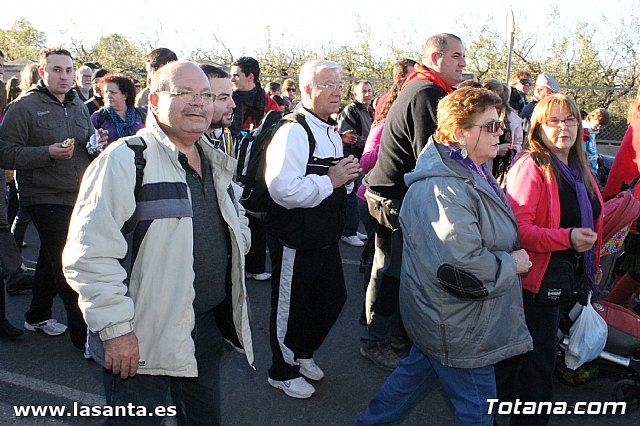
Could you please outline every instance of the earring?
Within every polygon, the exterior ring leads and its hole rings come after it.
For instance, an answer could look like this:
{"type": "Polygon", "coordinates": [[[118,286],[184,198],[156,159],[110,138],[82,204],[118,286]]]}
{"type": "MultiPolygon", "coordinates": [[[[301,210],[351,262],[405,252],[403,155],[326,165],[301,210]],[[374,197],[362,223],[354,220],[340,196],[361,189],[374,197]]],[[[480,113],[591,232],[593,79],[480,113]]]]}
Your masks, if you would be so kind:
{"type": "Polygon", "coordinates": [[[461,149],[461,155],[463,159],[466,159],[468,157],[468,153],[466,147],[466,145],[463,145],[461,149]]]}

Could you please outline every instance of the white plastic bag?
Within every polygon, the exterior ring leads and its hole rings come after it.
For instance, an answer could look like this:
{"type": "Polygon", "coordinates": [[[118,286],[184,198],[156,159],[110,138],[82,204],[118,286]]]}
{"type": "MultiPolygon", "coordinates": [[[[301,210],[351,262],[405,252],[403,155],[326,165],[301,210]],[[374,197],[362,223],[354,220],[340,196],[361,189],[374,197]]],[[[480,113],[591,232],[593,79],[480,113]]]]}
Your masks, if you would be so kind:
{"type": "Polygon", "coordinates": [[[594,309],[591,304],[591,291],[588,297],[588,301],[586,305],[570,330],[569,342],[565,354],[565,363],[568,368],[575,370],[583,364],[597,358],[604,349],[607,339],[608,329],[605,321],[594,309]]]}

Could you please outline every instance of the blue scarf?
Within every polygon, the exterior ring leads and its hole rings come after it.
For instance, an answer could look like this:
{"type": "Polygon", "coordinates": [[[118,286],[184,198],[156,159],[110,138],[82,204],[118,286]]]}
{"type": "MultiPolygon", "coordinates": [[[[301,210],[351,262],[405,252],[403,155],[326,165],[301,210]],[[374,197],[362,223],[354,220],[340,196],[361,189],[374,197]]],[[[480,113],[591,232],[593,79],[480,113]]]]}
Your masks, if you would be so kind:
{"type": "Polygon", "coordinates": [[[492,188],[495,192],[499,195],[500,190],[498,184],[493,180],[489,179],[486,172],[483,167],[478,165],[469,157],[464,158],[461,153],[460,149],[454,146],[450,145],[443,145],[449,149],[449,154],[450,158],[460,161],[463,165],[473,172],[479,174],[492,188]]]}
{"type": "MultiPolygon", "coordinates": [[[[581,227],[594,230],[594,222],[592,206],[587,191],[580,168],[574,161],[570,161],[570,165],[566,165],[553,154],[551,154],[552,160],[555,167],[559,172],[561,178],[565,180],[575,191],[580,209],[581,223],[581,227]]],[[[600,290],[595,281],[594,267],[595,255],[595,244],[592,248],[582,254],[583,260],[583,266],[585,278],[593,294],[598,294],[600,290]]]]}
{"type": "Polygon", "coordinates": [[[135,116],[135,108],[132,106],[128,106],[127,110],[125,115],[126,121],[123,121],[119,115],[110,107],[106,107],[105,110],[109,115],[116,128],[117,138],[128,136],[132,136],[136,133],[134,132],[135,116]]]}

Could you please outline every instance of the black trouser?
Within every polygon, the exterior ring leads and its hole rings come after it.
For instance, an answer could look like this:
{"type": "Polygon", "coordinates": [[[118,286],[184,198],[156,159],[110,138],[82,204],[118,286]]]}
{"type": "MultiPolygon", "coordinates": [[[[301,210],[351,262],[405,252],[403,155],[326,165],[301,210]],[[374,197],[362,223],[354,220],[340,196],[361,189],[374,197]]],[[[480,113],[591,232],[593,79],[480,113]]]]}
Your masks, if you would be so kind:
{"type": "Polygon", "coordinates": [[[254,274],[260,274],[265,272],[266,254],[267,241],[266,240],[267,235],[265,225],[263,220],[257,218],[247,214],[249,221],[249,227],[251,231],[251,246],[250,250],[245,257],[245,271],[254,274]]]}
{"type": "Polygon", "coordinates": [[[63,275],[62,262],[62,254],[66,241],[73,206],[43,204],[26,207],[38,232],[41,243],[33,288],[33,295],[30,308],[25,315],[26,322],[35,323],[52,318],[52,305],[56,294],[60,295],[66,310],[69,333],[72,343],[78,348],[84,348],[86,337],[87,328],[78,305],[78,295],[67,283],[63,275]]]}
{"type": "MultiPolygon", "coordinates": [[[[382,197],[367,190],[365,194],[370,214],[376,222],[375,245],[375,251],[370,279],[366,293],[365,304],[367,319],[369,326],[362,339],[368,341],[382,341],[390,337],[393,315],[398,315],[399,291],[403,244],[402,231],[400,227],[399,216],[402,200],[395,200],[382,197]]],[[[399,326],[400,330],[395,334],[404,334],[403,327],[399,326]]],[[[396,322],[401,324],[399,317],[396,322]]]]}
{"type": "MultiPolygon", "coordinates": [[[[2,290],[2,310],[0,313],[0,319],[4,319],[4,285],[11,286],[18,283],[25,275],[22,269],[22,257],[19,249],[16,245],[14,238],[10,231],[10,223],[7,218],[7,204],[4,196],[0,196],[0,264],[2,272],[2,286],[0,290],[2,290]]],[[[0,169],[0,188],[5,189],[5,180],[4,171],[0,169]]]]}
{"type": "MultiPolygon", "coordinates": [[[[533,350],[527,353],[499,363],[496,367],[496,380],[498,387],[498,397],[502,400],[513,400],[517,399],[528,402],[553,401],[552,388],[552,383],[556,360],[556,342],[558,329],[564,306],[543,305],[534,303],[535,294],[527,290],[523,290],[523,303],[526,323],[533,342],[533,350]]],[[[547,425],[549,421],[549,415],[542,414],[538,415],[511,415],[510,425],[514,426],[527,425],[547,425]]]]}
{"type": "Polygon", "coordinates": [[[347,296],[339,248],[337,243],[324,249],[301,251],[284,247],[274,239],[270,237],[269,244],[272,266],[272,284],[270,330],[270,341],[272,353],[272,364],[269,370],[269,377],[274,380],[287,380],[300,377],[299,368],[295,360],[312,358],[314,353],[321,345],[341,312],[347,296]]]}

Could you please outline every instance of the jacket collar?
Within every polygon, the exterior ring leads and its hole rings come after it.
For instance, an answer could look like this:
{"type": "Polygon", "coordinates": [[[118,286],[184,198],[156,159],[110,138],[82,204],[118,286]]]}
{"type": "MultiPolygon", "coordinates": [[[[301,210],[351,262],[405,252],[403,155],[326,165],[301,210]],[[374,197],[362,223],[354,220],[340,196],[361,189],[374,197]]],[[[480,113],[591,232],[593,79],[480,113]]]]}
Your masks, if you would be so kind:
{"type": "Polygon", "coordinates": [[[73,102],[76,97],[76,94],[73,88],[66,92],[64,100],[61,102],[57,97],[52,94],[44,84],[43,80],[41,78],[35,86],[28,90],[28,92],[36,92],[40,93],[44,95],[51,100],[59,104],[61,104],[65,107],[73,102]]]}
{"type": "Polygon", "coordinates": [[[365,111],[369,112],[373,110],[372,104],[368,104],[370,105],[367,107],[366,107],[360,102],[354,99],[353,102],[359,110],[365,111]]]}
{"type": "Polygon", "coordinates": [[[324,127],[334,127],[338,124],[333,118],[329,117],[329,120],[325,120],[316,115],[313,111],[303,106],[302,111],[302,112],[313,121],[317,124],[324,127]]]}
{"type": "MultiPolygon", "coordinates": [[[[517,225],[516,221],[509,203],[502,190],[498,193],[479,175],[471,171],[457,160],[450,158],[447,148],[435,142],[432,135],[423,151],[419,157],[414,171],[405,175],[405,181],[409,187],[412,182],[431,176],[445,176],[461,178],[473,186],[476,190],[480,191],[497,202],[502,210],[506,211],[513,222],[517,225]]],[[[490,172],[487,174],[489,179],[494,179],[490,172]]]]}

